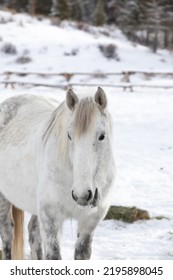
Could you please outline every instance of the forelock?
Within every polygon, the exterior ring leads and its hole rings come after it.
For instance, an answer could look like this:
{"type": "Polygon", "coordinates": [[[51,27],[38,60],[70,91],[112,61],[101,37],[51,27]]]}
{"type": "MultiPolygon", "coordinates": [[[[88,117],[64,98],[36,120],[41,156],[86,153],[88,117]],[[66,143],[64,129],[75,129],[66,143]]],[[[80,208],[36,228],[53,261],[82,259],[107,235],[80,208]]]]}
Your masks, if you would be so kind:
{"type": "Polygon", "coordinates": [[[93,123],[94,123],[95,114],[98,109],[92,97],[87,97],[82,99],[81,99],[76,108],[74,124],[75,132],[75,134],[79,137],[83,134],[87,132],[91,128],[93,123]]]}

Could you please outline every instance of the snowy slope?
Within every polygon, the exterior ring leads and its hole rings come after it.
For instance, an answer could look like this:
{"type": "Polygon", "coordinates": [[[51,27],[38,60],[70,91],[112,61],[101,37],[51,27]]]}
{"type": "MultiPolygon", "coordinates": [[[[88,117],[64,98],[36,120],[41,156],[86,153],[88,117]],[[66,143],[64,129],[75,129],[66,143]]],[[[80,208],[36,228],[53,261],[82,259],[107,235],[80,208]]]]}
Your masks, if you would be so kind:
{"type": "MultiPolygon", "coordinates": [[[[112,205],[136,206],[148,210],[152,217],[163,215],[168,219],[140,221],[130,225],[119,221],[103,221],[97,229],[93,246],[93,259],[173,259],[173,135],[173,90],[138,90],[132,93],[105,87],[113,120],[114,140],[114,147],[117,169],[117,177],[114,194],[112,198],[112,205]]],[[[75,28],[75,23],[64,22],[59,26],[52,26],[48,20],[40,21],[25,15],[11,15],[10,13],[0,12],[0,50],[4,43],[12,42],[16,47],[18,53],[14,55],[7,55],[0,51],[0,72],[12,70],[22,71],[57,72],[71,71],[80,72],[115,72],[127,70],[165,71],[173,72],[173,55],[167,51],[160,51],[155,55],[149,50],[142,46],[135,46],[124,37],[117,28],[91,28],[89,33],[75,28]],[[120,61],[105,58],[99,50],[98,44],[114,43],[117,47],[117,51],[120,61]],[[16,59],[26,53],[33,61],[26,64],[16,64],[16,59]],[[109,36],[104,35],[105,31],[109,32],[109,36]],[[72,55],[75,50],[78,54],[72,55]]],[[[62,101],[66,93],[62,90],[44,88],[16,87],[12,89],[0,85],[0,101],[12,95],[27,93],[54,97],[62,101]]],[[[66,221],[64,228],[64,234],[62,240],[62,253],[64,259],[72,259],[76,232],[76,221],[66,221]]],[[[49,83],[64,82],[63,77],[52,77],[45,82],[49,83]]],[[[76,88],[76,92],[89,91],[96,92],[95,88],[76,88]]],[[[31,76],[19,78],[37,81],[44,78],[31,76]]],[[[109,82],[115,83],[114,76],[105,80],[105,84],[109,82]]],[[[94,81],[98,84],[103,81],[95,77],[94,81]]],[[[88,83],[94,80],[86,78],[85,82],[88,83]]],[[[26,253],[29,254],[29,248],[26,244],[26,253]]],[[[154,83],[163,82],[157,78],[154,83]]],[[[167,78],[164,83],[172,83],[167,78]]],[[[135,81],[142,78],[137,77],[135,81]]]]}
{"type": "Polygon", "coordinates": [[[17,54],[13,56],[8,56],[1,54],[1,69],[6,70],[23,70],[47,72],[61,72],[63,71],[74,72],[78,71],[83,72],[117,72],[127,70],[161,70],[172,71],[173,56],[167,51],[160,51],[155,55],[147,48],[139,45],[135,45],[129,42],[115,26],[111,27],[100,28],[88,27],[86,32],[77,28],[75,23],[62,22],[59,26],[52,26],[49,20],[44,20],[40,21],[25,15],[13,15],[9,13],[0,11],[0,47],[9,42],[14,44],[17,50],[17,54]],[[105,58],[101,53],[98,47],[101,44],[111,44],[116,44],[117,50],[117,54],[120,61],[105,58]],[[24,65],[16,64],[16,59],[23,54],[27,54],[32,60],[32,62],[24,65]]]}

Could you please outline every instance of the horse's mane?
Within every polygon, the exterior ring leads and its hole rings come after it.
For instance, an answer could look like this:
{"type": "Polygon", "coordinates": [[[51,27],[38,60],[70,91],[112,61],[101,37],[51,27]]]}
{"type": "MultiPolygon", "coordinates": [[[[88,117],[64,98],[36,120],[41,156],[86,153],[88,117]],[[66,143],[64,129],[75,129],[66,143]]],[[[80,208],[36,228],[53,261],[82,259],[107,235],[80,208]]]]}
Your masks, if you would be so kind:
{"type": "MultiPolygon", "coordinates": [[[[42,141],[43,139],[43,145],[45,146],[49,138],[52,134],[56,135],[57,139],[58,151],[58,157],[60,161],[64,163],[68,161],[68,146],[67,127],[67,123],[68,113],[70,112],[66,104],[66,102],[62,102],[59,106],[52,114],[46,125],[43,136],[42,141]]],[[[76,104],[75,112],[74,125],[73,123],[74,129],[74,135],[79,138],[82,134],[86,133],[91,130],[95,123],[95,119],[96,113],[101,112],[99,113],[104,114],[98,107],[94,101],[95,100],[91,97],[84,97],[79,100],[78,104],[76,104]]]]}
{"type": "Polygon", "coordinates": [[[44,149],[51,135],[55,135],[55,136],[57,140],[57,151],[56,149],[58,160],[62,163],[67,164],[68,162],[68,139],[66,133],[67,119],[66,106],[65,102],[63,102],[54,110],[47,122],[45,126],[44,132],[42,138],[43,147],[44,149]]]}

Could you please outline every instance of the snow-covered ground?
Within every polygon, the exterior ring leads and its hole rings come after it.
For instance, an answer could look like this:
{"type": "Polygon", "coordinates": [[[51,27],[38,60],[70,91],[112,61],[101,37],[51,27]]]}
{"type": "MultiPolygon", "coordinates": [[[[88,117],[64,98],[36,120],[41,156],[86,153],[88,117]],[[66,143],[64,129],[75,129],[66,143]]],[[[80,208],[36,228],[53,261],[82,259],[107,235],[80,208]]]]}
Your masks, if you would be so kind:
{"type": "MultiPolygon", "coordinates": [[[[138,221],[131,225],[120,221],[103,221],[98,227],[94,238],[92,259],[173,259],[173,124],[173,89],[165,90],[161,89],[153,90],[137,90],[133,92],[124,92],[119,89],[114,89],[103,87],[108,96],[109,106],[113,119],[114,141],[114,150],[117,168],[117,178],[111,204],[129,206],[136,206],[148,210],[152,218],[161,214],[165,219],[158,220],[138,221]]],[[[8,13],[0,12],[0,48],[6,43],[12,43],[16,46],[17,54],[13,55],[8,55],[0,51],[0,72],[16,70],[20,71],[49,72],[98,72],[116,72],[127,70],[165,71],[173,72],[173,55],[167,51],[160,51],[155,55],[149,50],[142,46],[135,46],[124,37],[119,30],[115,28],[110,30],[106,27],[104,31],[109,31],[110,36],[105,36],[102,29],[91,28],[92,32],[86,32],[74,28],[74,24],[65,22],[58,26],[52,26],[48,20],[40,21],[24,15],[12,15],[8,13]],[[99,49],[98,44],[114,43],[117,47],[117,51],[120,61],[104,58],[99,49]],[[33,61],[24,65],[16,63],[17,58],[26,53],[33,61]],[[78,50],[76,55],[71,55],[74,50],[78,50]]],[[[41,87],[36,88],[26,87],[5,88],[0,84],[0,101],[12,95],[28,93],[54,97],[62,101],[65,96],[65,90],[52,89],[41,87]]],[[[65,223],[62,240],[62,254],[64,259],[72,259],[76,234],[76,222],[70,220],[65,223]]],[[[64,83],[62,78],[52,77],[46,83],[64,83]]],[[[82,91],[95,92],[97,88],[81,88],[77,87],[73,89],[78,92],[82,91]]],[[[105,83],[115,83],[114,77],[105,79],[105,83]]],[[[38,77],[31,77],[27,78],[31,81],[38,81],[38,77]]],[[[94,82],[100,85],[101,79],[95,78],[94,82]]],[[[154,81],[154,83],[164,82],[161,78],[154,81]]],[[[26,241],[26,253],[29,254],[29,248],[26,241]]],[[[164,83],[171,83],[171,80],[167,78],[164,83]]],[[[87,78],[86,83],[92,81],[87,78]]],[[[5,78],[0,76],[1,81],[5,78]]],[[[135,81],[141,78],[137,77],[135,81]]]]}

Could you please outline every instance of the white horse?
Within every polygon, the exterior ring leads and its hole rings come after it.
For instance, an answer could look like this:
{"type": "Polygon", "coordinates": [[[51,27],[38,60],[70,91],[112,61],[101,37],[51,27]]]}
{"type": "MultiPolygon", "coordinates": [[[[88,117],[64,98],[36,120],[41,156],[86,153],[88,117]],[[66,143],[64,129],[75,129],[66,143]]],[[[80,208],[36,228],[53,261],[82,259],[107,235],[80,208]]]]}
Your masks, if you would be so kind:
{"type": "Polygon", "coordinates": [[[79,98],[70,88],[67,92],[66,101],[59,105],[56,100],[29,95],[23,95],[9,98],[0,104],[0,233],[3,245],[4,259],[22,258],[21,240],[23,217],[23,211],[30,212],[32,216],[29,225],[29,237],[32,259],[61,259],[59,240],[63,222],[67,218],[75,218],[78,222],[78,231],[75,249],[75,259],[89,259],[91,254],[91,245],[94,231],[99,222],[104,218],[109,206],[109,201],[114,175],[114,162],[111,144],[111,122],[110,115],[107,111],[107,99],[103,90],[99,87],[94,97],[85,97],[79,98]],[[13,225],[17,226],[15,231],[13,225]]]}

